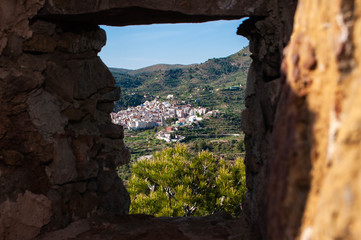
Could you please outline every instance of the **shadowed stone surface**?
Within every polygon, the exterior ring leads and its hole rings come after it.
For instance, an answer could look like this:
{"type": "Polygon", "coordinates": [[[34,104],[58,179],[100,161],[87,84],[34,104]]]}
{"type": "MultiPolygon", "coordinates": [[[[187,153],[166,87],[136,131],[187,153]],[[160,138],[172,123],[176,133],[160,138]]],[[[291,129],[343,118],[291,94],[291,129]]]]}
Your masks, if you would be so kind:
{"type": "MultiPolygon", "coordinates": [[[[280,212],[278,207],[281,201],[269,203],[272,196],[280,196],[277,191],[284,192],[286,176],[281,172],[288,169],[287,160],[291,161],[292,156],[285,156],[285,165],[273,165],[273,160],[277,154],[281,154],[293,145],[289,138],[278,142],[279,132],[274,128],[283,117],[283,113],[278,111],[279,105],[284,104],[281,98],[284,82],[281,75],[280,67],[284,49],[287,45],[292,32],[293,24],[293,15],[298,1],[280,0],[269,2],[269,9],[272,9],[267,17],[251,17],[240,26],[237,33],[246,36],[250,41],[250,49],[253,61],[248,73],[246,93],[246,109],[242,114],[242,129],[245,134],[246,157],[245,155],[247,193],[243,205],[246,217],[251,224],[254,239],[270,239],[267,233],[273,223],[278,224],[278,215],[286,214],[285,218],[290,215],[287,221],[292,227],[290,231],[295,234],[301,221],[302,211],[292,215],[293,211],[285,212],[280,212]],[[274,171],[279,178],[275,181],[270,181],[270,175],[274,171]],[[274,210],[274,214],[268,220],[267,215],[268,208],[274,210]]],[[[294,204],[293,209],[302,208],[305,199],[301,199],[294,204]]],[[[292,135],[296,129],[295,126],[289,129],[281,129],[292,135]]],[[[296,199],[299,195],[291,195],[296,199]]]]}
{"type": "Polygon", "coordinates": [[[54,1],[47,1],[46,5],[40,12],[39,16],[54,19],[60,19],[82,21],[90,22],[98,24],[114,25],[116,26],[142,24],[161,23],[198,22],[223,19],[238,19],[245,16],[264,16],[268,15],[267,1],[261,0],[252,1],[244,0],[196,0],[165,1],[159,0],[139,0],[135,1],[129,0],[122,1],[114,0],[89,0],[83,1],[71,0],[69,1],[58,0],[54,1]]]}
{"type": "MultiPolygon", "coordinates": [[[[287,75],[288,99],[281,108],[285,111],[286,106],[299,116],[294,122],[297,130],[292,146],[293,150],[297,155],[289,166],[288,189],[283,200],[283,205],[279,210],[293,209],[295,196],[309,189],[306,201],[305,208],[296,210],[302,212],[302,223],[297,238],[302,240],[359,239],[361,235],[361,219],[359,215],[361,211],[361,112],[359,108],[361,101],[361,87],[360,83],[361,69],[360,63],[361,1],[348,1],[336,0],[330,5],[322,1],[310,1],[300,0],[296,14],[294,31],[289,45],[285,53],[283,68],[287,75]],[[294,98],[298,101],[288,101],[294,98]]],[[[274,239],[286,238],[287,232],[276,235],[270,231],[274,239]]],[[[290,228],[288,224],[276,224],[272,226],[284,230],[290,228]]],[[[291,128],[292,124],[283,122],[285,128],[291,128]]]]}
{"type": "Polygon", "coordinates": [[[93,216],[127,215],[130,202],[129,195],[115,171],[116,167],[129,161],[130,153],[123,143],[123,128],[112,125],[109,114],[112,110],[114,100],[118,99],[121,91],[113,86],[115,82],[110,72],[97,55],[106,42],[105,32],[96,25],[103,23],[116,25],[139,24],[149,24],[159,22],[200,22],[213,19],[232,19],[251,14],[264,15],[264,1],[247,2],[231,1],[102,1],[53,1],[37,0],[21,1],[5,0],[0,2],[0,182],[0,205],[4,210],[0,216],[0,239],[31,239],[39,233],[50,232],[67,226],[73,222],[93,216]],[[29,203],[30,212],[44,216],[44,221],[29,217],[26,221],[20,221],[19,214],[27,210],[21,199],[28,199],[31,195],[47,204],[45,209],[29,203]],[[17,222],[21,223],[22,232],[17,234],[19,226],[17,222]]]}
{"type": "Polygon", "coordinates": [[[0,235],[1,239],[6,239],[10,240],[17,239],[32,239],[40,233],[40,228],[50,222],[52,213],[51,212],[51,202],[46,196],[33,194],[27,190],[23,195],[19,194],[15,202],[7,201],[3,202],[0,206],[1,217],[0,224],[0,228],[8,230],[8,232],[1,232],[0,235]]]}
{"type": "Polygon", "coordinates": [[[82,240],[111,240],[143,240],[192,240],[248,240],[250,236],[250,231],[248,226],[244,219],[232,219],[221,215],[217,215],[202,217],[162,218],[155,218],[151,216],[143,215],[130,215],[121,218],[81,220],[73,223],[65,229],[39,236],[36,240],[63,240],[67,239],[82,240]]]}
{"type": "Polygon", "coordinates": [[[106,40],[105,32],[94,25],[87,25],[76,23],[50,22],[38,19],[30,21],[44,5],[43,1],[3,1],[0,5],[1,17],[0,26],[1,30],[0,59],[0,108],[1,112],[0,119],[0,205],[2,209],[0,217],[0,239],[31,239],[41,232],[62,228],[76,220],[96,215],[123,215],[128,213],[130,201],[129,196],[115,171],[116,167],[129,161],[130,154],[123,142],[123,129],[112,125],[109,115],[113,100],[119,96],[119,89],[114,87],[114,80],[110,72],[97,55],[106,40]],[[46,204],[46,209],[35,205],[23,203],[30,196],[40,196],[46,204]],[[27,212],[33,213],[35,218],[21,219],[27,212]],[[99,108],[99,104],[111,104],[110,109],[99,108]],[[37,215],[46,215],[46,220],[38,221],[37,215]]]}
{"type": "Polygon", "coordinates": [[[129,196],[114,168],[129,161],[130,151],[123,145],[123,128],[112,125],[109,114],[112,108],[112,101],[119,97],[120,90],[114,87],[114,78],[97,55],[106,42],[106,35],[97,24],[117,25],[187,22],[199,22],[217,19],[235,19],[245,16],[250,17],[238,29],[238,33],[249,38],[253,61],[249,72],[246,95],[246,109],[242,115],[242,127],[246,135],[246,167],[248,192],[243,203],[244,216],[251,225],[253,239],[277,240],[282,239],[318,240],[327,239],[359,239],[361,226],[359,214],[361,207],[361,112],[357,107],[361,105],[360,62],[361,2],[354,0],[336,0],[331,3],[323,0],[272,0],[268,1],[202,0],[157,1],[75,0],[2,0],[0,4],[0,214],[0,239],[31,239],[37,236],[47,237],[52,236],[86,239],[117,239],[120,233],[126,239],[206,239],[242,239],[245,224],[235,220],[185,219],[157,219],[132,216],[106,221],[110,216],[127,214],[130,202],[129,196]],[[138,228],[139,232],[127,231],[138,228]]]}

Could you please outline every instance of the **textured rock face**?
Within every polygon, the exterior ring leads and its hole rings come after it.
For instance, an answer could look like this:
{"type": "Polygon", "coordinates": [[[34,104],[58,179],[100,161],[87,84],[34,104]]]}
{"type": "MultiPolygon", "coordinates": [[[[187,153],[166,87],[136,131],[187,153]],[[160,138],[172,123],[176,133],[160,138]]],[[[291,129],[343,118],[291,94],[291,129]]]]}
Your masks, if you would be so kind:
{"type": "Polygon", "coordinates": [[[115,239],[128,240],[167,240],[171,239],[176,240],[189,240],[193,239],[204,240],[244,240],[249,239],[250,233],[247,223],[242,219],[233,219],[226,216],[216,215],[201,217],[182,217],[168,218],[170,217],[156,218],[145,215],[129,215],[122,217],[115,217],[104,219],[89,219],[76,221],[64,229],[44,234],[38,237],[39,240],[64,240],[68,239],[81,240],[89,239],[100,240],[111,240],[115,239]]]}
{"type": "MultiPolygon", "coordinates": [[[[284,213],[279,211],[278,201],[273,202],[274,206],[269,203],[272,198],[282,196],[285,186],[284,177],[278,169],[288,170],[288,160],[283,165],[279,163],[275,164],[273,160],[277,154],[281,154],[290,147],[288,139],[278,144],[278,133],[275,128],[278,122],[278,118],[284,118],[283,114],[279,112],[278,107],[282,104],[281,93],[283,89],[284,80],[281,75],[280,67],[284,49],[287,45],[292,32],[294,12],[298,1],[280,0],[278,1],[270,1],[268,7],[270,15],[266,17],[252,17],[241,25],[238,29],[238,34],[246,36],[250,41],[250,50],[252,54],[253,61],[248,74],[246,94],[246,109],[242,114],[242,128],[245,133],[246,154],[245,158],[246,170],[246,179],[248,191],[243,206],[244,211],[253,229],[253,239],[270,239],[267,233],[268,229],[273,229],[272,224],[277,224],[279,215],[284,213]],[[270,175],[275,170],[279,179],[270,180],[270,175]],[[267,210],[273,211],[272,218],[268,219],[267,210]]],[[[296,212],[287,211],[284,217],[295,228],[291,230],[297,232],[302,216],[302,211],[296,212]]],[[[300,201],[290,209],[302,208],[306,196],[298,195],[289,195],[300,201]]],[[[292,133],[294,129],[285,129],[286,133],[292,133]]],[[[290,160],[293,156],[282,156],[290,160]]]]}
{"type": "Polygon", "coordinates": [[[31,239],[39,234],[68,226],[72,222],[95,215],[123,215],[128,213],[130,201],[129,196],[115,171],[116,167],[127,162],[130,154],[123,142],[123,128],[111,124],[109,113],[113,107],[113,101],[119,98],[120,91],[114,87],[114,80],[110,72],[96,55],[106,42],[105,32],[96,25],[103,23],[118,25],[163,22],[182,22],[237,18],[248,14],[265,15],[264,1],[189,1],[170,2],[166,1],[54,1],[38,0],[22,1],[5,0],[0,2],[0,175],[0,239],[31,239]]]}
{"type": "MultiPolygon", "coordinates": [[[[282,72],[278,80],[274,66],[279,64],[280,60],[265,57],[266,62],[259,63],[261,52],[274,57],[272,44],[267,44],[270,35],[265,31],[260,31],[260,38],[250,36],[255,60],[249,75],[247,101],[247,109],[243,114],[243,127],[247,137],[246,145],[247,149],[246,161],[249,192],[245,203],[249,218],[255,228],[253,239],[298,239],[302,240],[321,239],[360,239],[361,224],[359,215],[361,202],[360,125],[361,121],[359,108],[360,102],[360,74],[359,59],[360,43],[358,39],[360,32],[360,1],[333,1],[331,5],[325,1],[299,0],[294,25],[294,29],[288,45],[284,50],[284,57],[282,65],[282,72]],[[275,63],[267,66],[268,62],[275,63]]],[[[258,30],[261,24],[268,24],[273,21],[250,23],[256,28],[251,28],[245,23],[238,31],[243,34],[258,30]]],[[[292,22],[291,11],[281,11],[279,17],[282,22],[292,22]]],[[[284,31],[276,24],[280,33],[278,39],[287,39],[290,35],[290,31],[284,31]]],[[[284,45],[277,49],[282,50],[288,41],[278,41],[284,45]]],[[[281,0],[278,5],[282,7],[281,0]]]]}
{"type": "MultiPolygon", "coordinates": [[[[296,158],[293,165],[289,166],[288,188],[298,193],[303,186],[302,182],[308,181],[310,189],[302,219],[302,225],[299,235],[299,239],[359,239],[361,235],[361,221],[359,216],[361,204],[361,164],[360,160],[361,146],[361,112],[358,108],[361,102],[360,94],[361,90],[360,82],[361,68],[359,64],[361,43],[359,37],[361,30],[361,1],[333,1],[332,6],[322,1],[310,1],[300,0],[295,19],[295,29],[286,52],[283,68],[287,76],[285,96],[285,103],[289,104],[288,109],[282,107],[287,114],[291,114],[290,109],[295,109],[300,102],[302,109],[307,110],[290,124],[284,122],[288,128],[296,123],[297,129],[293,145],[305,150],[307,149],[307,154],[296,158]],[[312,166],[311,171],[300,171],[301,166],[306,164],[312,166]]],[[[292,204],[284,200],[284,204],[292,204]]],[[[297,151],[294,146],[292,151],[297,151]]]]}
{"type": "Polygon", "coordinates": [[[119,89],[114,88],[114,80],[110,72],[97,56],[106,39],[105,33],[95,25],[59,22],[55,23],[37,19],[29,22],[28,18],[33,18],[42,5],[43,1],[5,1],[0,4],[1,16],[0,79],[0,111],[0,183],[0,239],[31,239],[41,232],[62,227],[77,219],[87,217],[93,214],[111,214],[122,215],[128,212],[130,201],[129,196],[116,173],[114,168],[129,161],[129,152],[125,147],[123,141],[123,129],[110,123],[109,113],[112,109],[114,100],[119,97],[119,89]]]}
{"type": "Polygon", "coordinates": [[[40,228],[45,225],[49,223],[51,219],[51,202],[46,196],[42,195],[36,195],[26,191],[23,195],[19,194],[15,202],[7,201],[3,202],[0,206],[1,217],[0,220],[0,228],[6,230],[0,232],[0,238],[3,239],[13,240],[20,239],[30,239],[36,236],[40,233],[40,228]]]}
{"type": "MultiPolygon", "coordinates": [[[[249,38],[254,61],[249,72],[246,97],[246,109],[242,116],[242,124],[246,137],[247,195],[243,205],[245,215],[252,227],[253,239],[298,239],[302,240],[321,239],[359,239],[361,226],[359,215],[361,207],[361,138],[360,83],[361,70],[358,63],[361,55],[358,37],[361,31],[360,16],[361,6],[359,1],[336,0],[330,5],[328,1],[308,0],[237,1],[233,0],[130,1],[102,0],[71,1],[55,0],[2,0],[0,4],[0,230],[0,239],[30,239],[40,234],[71,225],[69,235],[74,237],[81,233],[86,239],[96,231],[80,220],[95,215],[125,215],[129,207],[129,196],[115,172],[116,166],[126,163],[130,154],[123,142],[123,128],[111,124],[109,113],[121,90],[114,88],[114,80],[106,67],[96,55],[106,42],[105,34],[97,25],[103,23],[112,25],[147,24],[165,22],[196,22],[217,19],[232,19],[247,16],[251,17],[239,27],[238,33],[249,38]]],[[[124,230],[122,226],[108,225],[110,231],[124,230]]],[[[181,233],[172,228],[175,235],[181,233]]]]}
{"type": "Polygon", "coordinates": [[[59,0],[49,1],[39,14],[44,17],[72,20],[82,20],[99,24],[115,25],[117,26],[133,24],[167,23],[186,22],[195,22],[219,19],[238,19],[244,16],[264,16],[268,15],[266,4],[268,1],[260,0],[253,1],[243,0],[183,0],[175,1],[153,0],[125,0],[121,1],[115,0],[87,0],[83,1],[71,0],[69,1],[59,0]]]}

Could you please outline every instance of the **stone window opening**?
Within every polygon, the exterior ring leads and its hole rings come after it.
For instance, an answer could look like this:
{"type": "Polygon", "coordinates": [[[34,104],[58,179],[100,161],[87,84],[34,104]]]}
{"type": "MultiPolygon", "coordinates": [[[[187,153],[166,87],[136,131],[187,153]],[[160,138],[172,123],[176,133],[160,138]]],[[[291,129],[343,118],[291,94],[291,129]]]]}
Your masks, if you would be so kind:
{"type": "MultiPolygon", "coordinates": [[[[185,208],[184,212],[185,211],[189,210],[188,211],[189,213],[190,209],[193,209],[190,214],[185,214],[188,215],[192,215],[192,214],[196,208],[195,206],[184,206],[185,208]]],[[[241,21],[237,21],[237,25],[236,23],[233,30],[233,34],[239,38],[241,38],[241,37],[236,35],[236,32],[237,28],[239,25],[241,21]]],[[[112,45],[112,39],[108,39],[108,44],[110,44],[110,46],[114,45],[114,42],[112,45]]],[[[240,46],[237,51],[241,50],[243,48],[240,46]]],[[[128,37],[125,34],[124,38],[128,37]]],[[[224,202],[224,196],[221,201],[223,200],[224,202]]],[[[239,205],[240,205],[240,203],[236,204],[239,205]]],[[[120,56],[119,56],[120,58],[122,57],[120,56]]],[[[245,88],[245,83],[244,86],[245,88]]],[[[114,116],[113,113],[112,115],[114,116]]],[[[220,24],[222,24],[221,22],[220,24]]],[[[113,29],[112,31],[114,31],[113,29]]],[[[157,57],[156,55],[155,57],[157,57]]],[[[143,120],[142,118],[141,120],[143,120]]],[[[150,102],[150,99],[149,100],[150,102]]],[[[114,124],[114,121],[113,122],[114,124]]]]}
{"type": "MultiPolygon", "coordinates": [[[[173,223],[163,222],[161,227],[147,218],[139,220],[143,216],[130,216],[112,221],[114,216],[126,216],[129,206],[129,198],[124,187],[114,171],[116,166],[128,158],[130,153],[124,146],[122,129],[112,124],[109,117],[114,100],[120,93],[115,89],[112,76],[97,54],[106,42],[105,34],[97,26],[102,24],[118,26],[167,22],[201,22],[220,19],[238,19],[245,16],[269,16],[269,10],[264,2],[238,1],[194,1],[169,2],[156,6],[151,2],[138,1],[130,3],[126,1],[49,1],[45,0],[25,3],[7,1],[0,3],[0,9],[3,17],[0,22],[1,28],[0,56],[2,69],[1,78],[5,81],[0,81],[2,92],[1,102],[3,122],[6,130],[1,129],[1,156],[0,175],[3,186],[0,190],[0,207],[3,211],[0,217],[0,235],[8,239],[54,239],[54,236],[80,238],[104,234],[104,231],[115,236],[126,229],[139,229],[143,222],[147,230],[139,233],[128,232],[130,240],[146,236],[161,239],[189,239],[196,233],[210,239],[218,236],[220,228],[223,236],[240,236],[240,232],[234,233],[235,229],[243,229],[239,223],[223,219],[202,218],[198,221],[207,225],[194,231],[188,227],[197,227],[197,219],[180,221],[173,219],[173,223]],[[153,231],[155,225],[161,230],[153,231]],[[226,221],[229,226],[223,227],[226,221]],[[213,225],[214,231],[209,230],[213,225]],[[171,225],[177,227],[166,228],[171,225]]],[[[163,221],[158,218],[154,221],[163,221]]]]}

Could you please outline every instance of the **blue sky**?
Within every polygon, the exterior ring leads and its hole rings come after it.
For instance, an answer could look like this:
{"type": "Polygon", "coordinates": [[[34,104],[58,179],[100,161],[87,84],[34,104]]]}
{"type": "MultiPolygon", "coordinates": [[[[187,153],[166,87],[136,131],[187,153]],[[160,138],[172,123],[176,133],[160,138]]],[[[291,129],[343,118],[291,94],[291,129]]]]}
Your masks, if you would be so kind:
{"type": "Polygon", "coordinates": [[[218,21],[194,24],[159,24],[134,26],[118,27],[100,26],[107,32],[107,43],[99,54],[101,58],[108,67],[114,67],[130,69],[137,69],[148,66],[161,63],[172,64],[184,64],[201,63],[211,58],[226,57],[240,50],[244,47],[248,45],[248,40],[243,37],[236,35],[237,28],[243,20],[233,20],[231,21],[218,21]]]}

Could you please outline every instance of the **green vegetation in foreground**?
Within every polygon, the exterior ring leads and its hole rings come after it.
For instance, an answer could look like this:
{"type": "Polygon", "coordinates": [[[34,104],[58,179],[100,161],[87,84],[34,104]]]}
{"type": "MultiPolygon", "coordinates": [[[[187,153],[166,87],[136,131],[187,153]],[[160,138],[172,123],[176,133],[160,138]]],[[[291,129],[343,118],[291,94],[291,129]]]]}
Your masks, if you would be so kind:
{"type": "Polygon", "coordinates": [[[178,144],[171,148],[167,148],[159,152],[155,153],[152,159],[139,161],[132,166],[132,174],[128,186],[128,190],[131,196],[132,203],[130,209],[131,214],[143,213],[158,216],[198,216],[207,215],[222,211],[227,212],[233,216],[239,216],[241,212],[240,205],[244,197],[246,191],[245,180],[245,167],[241,158],[231,161],[215,158],[209,151],[203,151],[195,155],[183,144],[178,144]]]}
{"type": "MultiPolygon", "coordinates": [[[[191,126],[182,126],[175,133],[186,137],[183,146],[156,139],[155,135],[161,128],[125,132],[125,144],[131,149],[132,158],[130,163],[118,169],[120,175],[124,181],[132,197],[131,213],[143,213],[161,216],[205,215],[220,211],[226,211],[235,216],[239,215],[240,211],[239,205],[245,191],[243,157],[244,148],[243,135],[240,130],[241,122],[241,112],[244,108],[244,101],[246,77],[251,61],[248,47],[226,58],[211,59],[204,63],[185,66],[177,65],[157,65],[135,71],[123,69],[111,69],[113,75],[116,80],[116,85],[122,87],[122,98],[115,103],[114,111],[136,106],[157,97],[162,101],[167,101],[167,95],[174,95],[174,100],[180,103],[190,103],[195,107],[200,106],[220,110],[222,114],[218,116],[209,118],[191,126]],[[152,155],[158,151],[152,160],[138,160],[140,156],[152,155]]],[[[168,125],[174,124],[169,120],[168,125]]]]}
{"type": "MultiPolygon", "coordinates": [[[[175,133],[187,137],[183,143],[195,154],[203,150],[207,150],[214,154],[215,158],[223,158],[227,160],[233,160],[239,157],[244,157],[244,146],[243,135],[240,128],[241,123],[240,114],[221,114],[221,115],[207,119],[205,119],[197,124],[190,126],[181,126],[175,133]]],[[[161,127],[152,129],[131,131],[125,130],[125,144],[131,151],[131,160],[129,164],[119,167],[118,171],[120,176],[125,182],[126,185],[130,177],[132,165],[142,156],[151,155],[155,152],[176,145],[173,143],[169,143],[155,138],[156,132],[160,131],[161,127]]]]}

